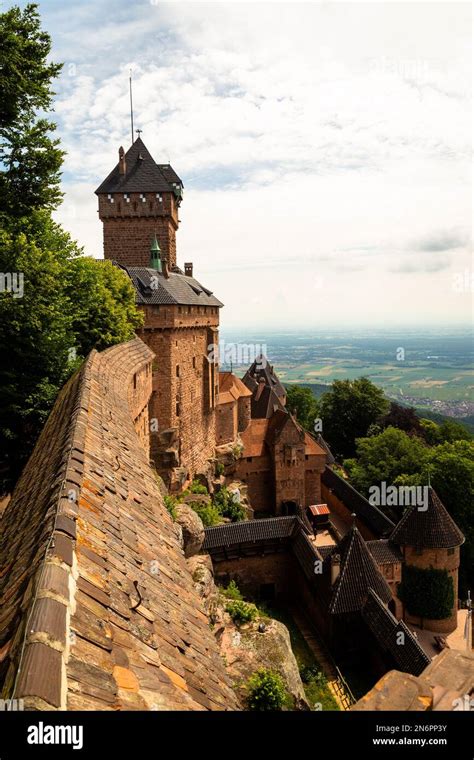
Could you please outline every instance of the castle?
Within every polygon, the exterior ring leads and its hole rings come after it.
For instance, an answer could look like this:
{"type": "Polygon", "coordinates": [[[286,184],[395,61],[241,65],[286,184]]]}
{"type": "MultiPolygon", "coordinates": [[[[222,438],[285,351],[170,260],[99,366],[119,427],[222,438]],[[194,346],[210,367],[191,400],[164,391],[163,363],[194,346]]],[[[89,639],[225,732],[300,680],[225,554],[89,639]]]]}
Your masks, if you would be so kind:
{"type": "Polygon", "coordinates": [[[136,339],[99,353],[93,352],[62,390],[0,522],[0,692],[3,699],[22,697],[28,709],[110,710],[115,709],[221,710],[238,708],[236,698],[183,552],[180,534],[164,504],[158,473],[172,493],[181,491],[197,476],[214,488],[234,480],[248,494],[253,519],[207,528],[198,550],[210,556],[217,582],[236,580],[242,590],[263,601],[279,598],[299,607],[323,636],[333,654],[363,658],[376,676],[388,676],[389,698],[377,690],[356,708],[390,709],[397,700],[392,673],[401,674],[418,698],[418,707],[402,706],[397,709],[435,709],[443,693],[463,695],[472,679],[472,659],[435,657],[415,637],[413,626],[447,636],[457,628],[459,549],[463,536],[432,488],[427,510],[408,509],[397,525],[350,486],[337,470],[327,442],[304,431],[286,406],[286,391],[265,357],[258,357],[241,379],[231,372],[219,372],[217,353],[220,301],[194,277],[192,264],[177,265],[176,240],[184,184],[169,164],[156,164],[139,137],[126,153],[120,147],[118,164],[96,191],[104,234],[104,256],[129,275],[145,322],[136,339]],[[439,621],[414,615],[399,598],[399,585],[406,567],[446,571],[454,593],[449,613],[439,621]]]}

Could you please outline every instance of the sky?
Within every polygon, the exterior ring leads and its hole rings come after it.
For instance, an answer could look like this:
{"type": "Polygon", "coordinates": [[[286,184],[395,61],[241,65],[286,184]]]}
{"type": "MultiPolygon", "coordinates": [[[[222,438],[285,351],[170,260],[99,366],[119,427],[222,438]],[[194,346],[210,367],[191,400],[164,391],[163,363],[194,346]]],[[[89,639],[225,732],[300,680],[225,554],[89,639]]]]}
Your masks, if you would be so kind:
{"type": "Polygon", "coordinates": [[[178,264],[193,260],[195,276],[225,303],[220,323],[229,329],[239,326],[280,329],[463,325],[472,319],[472,8],[469,3],[353,2],[169,2],[142,0],[46,0],[39,5],[45,27],[53,37],[53,58],[66,64],[56,84],[55,115],[66,156],[63,178],[64,202],[55,216],[91,256],[102,257],[102,233],[94,190],[117,163],[119,146],[130,147],[128,76],[132,68],[135,126],[157,162],[170,162],[185,184],[178,236],[178,264]]]}

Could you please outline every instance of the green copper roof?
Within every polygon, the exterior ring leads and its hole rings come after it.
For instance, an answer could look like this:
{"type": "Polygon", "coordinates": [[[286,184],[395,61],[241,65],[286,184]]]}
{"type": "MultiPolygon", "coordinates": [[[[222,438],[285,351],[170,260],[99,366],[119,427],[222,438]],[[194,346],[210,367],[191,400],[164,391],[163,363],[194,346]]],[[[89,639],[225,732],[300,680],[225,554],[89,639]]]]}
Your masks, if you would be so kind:
{"type": "Polygon", "coordinates": [[[151,245],[150,252],[150,268],[156,269],[158,272],[162,272],[161,251],[160,247],[155,234],[151,245]]]}

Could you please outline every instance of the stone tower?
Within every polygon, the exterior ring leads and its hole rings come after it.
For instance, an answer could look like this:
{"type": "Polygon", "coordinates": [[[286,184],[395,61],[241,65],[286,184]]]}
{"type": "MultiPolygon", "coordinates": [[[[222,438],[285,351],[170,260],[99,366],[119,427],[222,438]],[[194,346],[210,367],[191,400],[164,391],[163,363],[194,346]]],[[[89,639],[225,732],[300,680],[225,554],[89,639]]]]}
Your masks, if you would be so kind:
{"type": "Polygon", "coordinates": [[[444,619],[431,620],[412,615],[405,609],[403,618],[410,623],[420,625],[429,630],[448,633],[456,629],[457,623],[458,593],[458,573],[460,561],[460,547],[465,540],[463,535],[433,489],[429,486],[427,508],[412,507],[407,510],[391,535],[390,541],[398,545],[402,552],[405,565],[424,569],[432,568],[447,571],[453,582],[454,600],[450,616],[444,619]]]}
{"type": "Polygon", "coordinates": [[[184,263],[184,272],[177,266],[175,234],[178,224],[178,208],[181,203],[183,184],[170,165],[156,164],[142,141],[139,137],[127,152],[119,150],[119,162],[96,192],[99,198],[99,216],[103,223],[105,258],[113,259],[129,276],[135,288],[137,305],[144,312],[145,323],[137,333],[156,355],[153,365],[153,391],[149,407],[151,456],[159,473],[170,488],[178,490],[189,479],[200,473],[211,472],[216,442],[216,407],[218,396],[218,350],[218,333],[220,301],[193,277],[193,264],[184,263]]]}
{"type": "Polygon", "coordinates": [[[126,153],[123,148],[119,148],[119,161],[113,170],[96,190],[99,201],[99,217],[103,224],[104,257],[126,266],[148,266],[150,242],[153,236],[157,237],[163,257],[167,259],[170,270],[176,265],[176,232],[179,224],[178,211],[182,198],[183,190],[183,183],[169,164],[156,164],[139,136],[126,153]]]}

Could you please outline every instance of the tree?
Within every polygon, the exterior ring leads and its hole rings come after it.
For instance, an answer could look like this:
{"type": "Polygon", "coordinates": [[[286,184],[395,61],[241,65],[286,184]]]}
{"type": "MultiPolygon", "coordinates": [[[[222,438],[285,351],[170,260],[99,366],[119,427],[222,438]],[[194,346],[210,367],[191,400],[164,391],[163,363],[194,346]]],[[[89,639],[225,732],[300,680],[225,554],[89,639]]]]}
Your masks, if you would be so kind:
{"type": "Polygon", "coordinates": [[[428,457],[429,449],[421,440],[393,427],[389,427],[377,436],[358,439],[356,443],[357,458],[345,460],[344,464],[349,474],[352,483],[356,489],[368,496],[370,486],[379,485],[382,481],[392,485],[399,476],[416,474],[418,478],[428,457]]]}
{"type": "Polygon", "coordinates": [[[41,28],[37,5],[29,4],[22,11],[16,6],[0,15],[0,89],[2,93],[2,104],[0,108],[0,216],[19,218],[35,209],[54,208],[62,197],[59,187],[61,165],[63,156],[58,140],[53,140],[50,135],[56,126],[44,118],[37,115],[38,110],[45,112],[51,108],[53,94],[50,83],[60,72],[62,65],[49,62],[51,39],[41,28]]]}
{"type": "Polygon", "coordinates": [[[61,386],[92,348],[102,348],[132,337],[134,329],[142,320],[134,304],[133,289],[126,275],[112,266],[81,257],[81,248],[51,219],[51,210],[60,202],[59,175],[63,155],[56,141],[49,136],[55,125],[37,114],[38,109],[47,112],[52,102],[51,80],[60,73],[61,65],[49,63],[51,40],[41,27],[36,5],[27,5],[23,11],[15,7],[0,15],[0,85],[3,93],[0,112],[0,351],[3,357],[0,369],[0,495],[11,490],[31,451],[61,386]]]}
{"type": "Polygon", "coordinates": [[[395,402],[391,402],[389,411],[379,419],[379,423],[382,429],[389,427],[394,427],[401,430],[411,435],[421,435],[421,429],[420,421],[413,407],[407,407],[399,405],[395,402]]]}
{"type": "Polygon", "coordinates": [[[302,427],[308,431],[313,432],[316,418],[318,417],[318,402],[311,389],[307,387],[296,384],[289,384],[286,388],[287,399],[286,404],[288,411],[295,415],[297,420],[302,427]]]}
{"type": "Polygon", "coordinates": [[[101,350],[110,346],[133,338],[135,329],[143,324],[143,314],[136,309],[134,289],[129,278],[109,261],[98,261],[92,258],[83,257],[70,261],[65,273],[65,292],[69,302],[69,310],[72,316],[73,345],[80,356],[84,357],[94,348],[101,350]]]}
{"type": "Polygon", "coordinates": [[[354,380],[336,380],[332,385],[331,390],[323,395],[318,403],[323,425],[323,434],[336,457],[352,457],[355,453],[356,439],[365,436],[370,426],[388,411],[388,403],[381,390],[366,378],[361,378],[354,380]]]}

